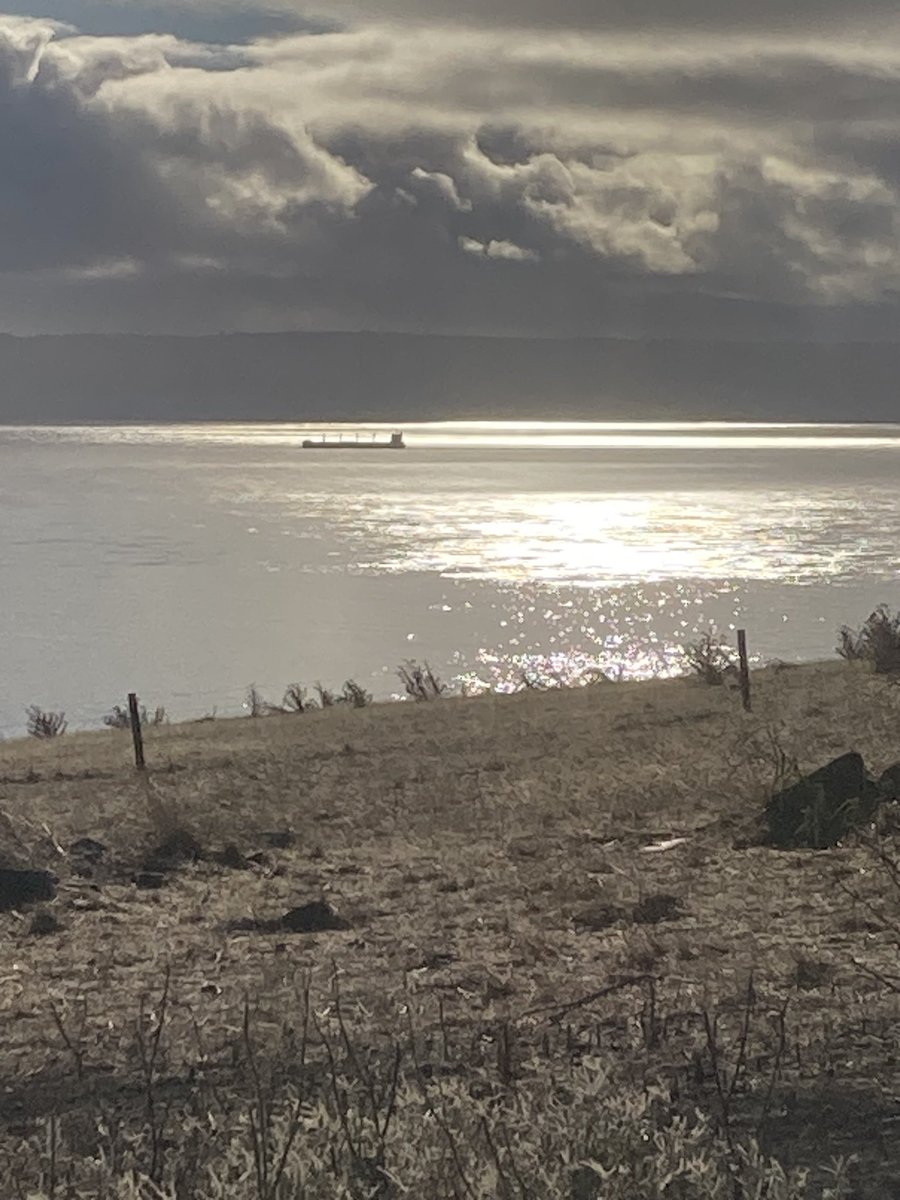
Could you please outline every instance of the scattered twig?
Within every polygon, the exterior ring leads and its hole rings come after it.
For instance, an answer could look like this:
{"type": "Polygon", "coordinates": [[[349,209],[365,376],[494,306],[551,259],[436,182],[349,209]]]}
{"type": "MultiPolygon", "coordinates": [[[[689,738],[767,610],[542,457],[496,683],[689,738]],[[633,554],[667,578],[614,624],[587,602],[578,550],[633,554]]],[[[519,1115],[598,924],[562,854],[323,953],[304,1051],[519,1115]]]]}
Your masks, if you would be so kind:
{"type": "Polygon", "coordinates": [[[428,1089],[428,1085],[421,1067],[416,1046],[415,1033],[411,1012],[407,1010],[407,1016],[410,1046],[415,1078],[423,1099],[445,1139],[458,1178],[466,1195],[475,1200],[475,1194],[464,1168],[456,1139],[439,1107],[433,1104],[428,1089]]]}
{"type": "Polygon", "coordinates": [[[790,997],[786,997],[777,1016],[779,1032],[779,1041],[773,1066],[756,1129],[757,1141],[761,1138],[770,1113],[774,1092],[783,1062],[787,1044],[787,1036],[786,1017],[790,1002],[790,997]]]}
{"type": "Polygon", "coordinates": [[[76,1074],[76,1078],[80,1081],[84,1079],[84,1050],[81,1044],[81,1037],[83,1033],[84,1019],[82,1023],[82,1032],[76,1037],[72,1036],[66,1026],[63,1016],[55,1002],[51,999],[49,1003],[51,1015],[57,1030],[66,1048],[72,1056],[76,1074]]]}
{"type": "Polygon", "coordinates": [[[165,1129],[167,1114],[160,1116],[158,1099],[156,1090],[161,1042],[167,1019],[171,980],[171,968],[166,965],[163,988],[157,1010],[150,1014],[152,1030],[148,1039],[145,1028],[147,1020],[146,1001],[142,996],[137,1029],[137,1047],[142,1071],[146,1112],[150,1141],[150,1160],[148,1177],[153,1183],[160,1182],[165,1129]]]}
{"type": "Polygon", "coordinates": [[[614,982],[575,1000],[561,1005],[554,1004],[537,1006],[520,1013],[517,1019],[553,1012],[551,1022],[556,1023],[573,1011],[586,1006],[628,987],[646,983],[652,976],[646,975],[623,977],[614,982]]]}

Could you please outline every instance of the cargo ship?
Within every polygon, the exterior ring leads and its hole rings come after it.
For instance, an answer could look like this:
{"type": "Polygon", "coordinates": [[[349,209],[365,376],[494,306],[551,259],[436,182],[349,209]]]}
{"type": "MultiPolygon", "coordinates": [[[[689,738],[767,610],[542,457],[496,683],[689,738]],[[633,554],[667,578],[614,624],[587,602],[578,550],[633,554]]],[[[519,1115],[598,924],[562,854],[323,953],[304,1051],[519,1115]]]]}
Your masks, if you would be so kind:
{"type": "Polygon", "coordinates": [[[302,448],[307,449],[332,450],[352,449],[371,450],[401,450],[406,448],[402,432],[392,433],[388,440],[379,440],[377,434],[365,435],[340,432],[340,433],[323,433],[319,437],[303,439],[302,448]]]}

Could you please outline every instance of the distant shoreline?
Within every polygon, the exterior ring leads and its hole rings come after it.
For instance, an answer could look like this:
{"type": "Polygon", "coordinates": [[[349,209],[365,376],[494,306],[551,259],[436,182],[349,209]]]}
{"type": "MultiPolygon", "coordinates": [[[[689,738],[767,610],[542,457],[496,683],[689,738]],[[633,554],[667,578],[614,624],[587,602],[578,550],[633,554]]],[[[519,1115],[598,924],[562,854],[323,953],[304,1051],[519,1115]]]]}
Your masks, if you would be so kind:
{"type": "Polygon", "coordinates": [[[74,334],[0,335],[0,368],[5,382],[0,400],[0,423],[225,421],[344,420],[350,422],[431,420],[530,419],[824,423],[845,422],[849,410],[866,424],[896,420],[896,380],[900,373],[900,343],[755,341],[595,338],[525,338],[464,335],[328,332],[200,335],[74,334]]]}
{"type": "Polygon", "coordinates": [[[224,426],[280,427],[299,430],[335,427],[389,429],[401,425],[407,428],[428,428],[515,429],[524,433],[544,429],[573,430],[612,429],[674,431],[687,429],[742,430],[842,430],[858,428],[900,429],[900,420],[861,419],[852,421],[750,420],[739,418],[688,418],[673,421],[650,418],[537,420],[529,418],[481,418],[459,417],[435,418],[424,421],[386,416],[354,417],[349,415],[305,420],[293,418],[235,417],[174,418],[164,417],[105,419],[72,418],[64,420],[18,420],[0,421],[0,429],[157,428],[224,426]]]}

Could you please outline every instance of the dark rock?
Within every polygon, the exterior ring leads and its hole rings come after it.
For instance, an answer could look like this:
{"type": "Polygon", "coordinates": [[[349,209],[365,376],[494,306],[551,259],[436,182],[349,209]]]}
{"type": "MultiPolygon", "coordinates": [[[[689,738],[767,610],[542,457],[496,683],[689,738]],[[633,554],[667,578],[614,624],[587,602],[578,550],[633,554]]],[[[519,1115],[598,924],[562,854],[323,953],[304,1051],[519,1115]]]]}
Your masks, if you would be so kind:
{"type": "Polygon", "coordinates": [[[680,899],[668,894],[655,894],[644,898],[636,904],[632,912],[632,920],[638,924],[655,924],[665,921],[679,919],[682,915],[682,903],[680,899]]]}
{"type": "Polygon", "coordinates": [[[283,831],[271,831],[263,832],[260,836],[263,844],[272,849],[288,849],[295,845],[296,841],[296,836],[290,831],[285,830],[283,831]]]}
{"type": "Polygon", "coordinates": [[[166,878],[165,874],[159,872],[145,871],[139,873],[134,876],[133,881],[137,888],[141,890],[158,890],[165,886],[166,882],[166,878]]]}
{"type": "Polygon", "coordinates": [[[456,955],[451,951],[438,951],[428,952],[414,960],[412,964],[408,969],[412,971],[421,970],[436,971],[450,966],[458,960],[456,955]]]}
{"type": "Polygon", "coordinates": [[[276,919],[267,921],[249,917],[232,919],[225,926],[226,931],[234,933],[247,932],[274,932],[280,929],[280,921],[276,919]]]}
{"type": "Polygon", "coordinates": [[[290,910],[279,919],[279,928],[297,933],[309,933],[336,930],[349,930],[350,923],[337,914],[327,902],[315,901],[290,910]]]}
{"type": "Polygon", "coordinates": [[[90,878],[94,876],[96,870],[104,864],[109,849],[102,843],[86,836],[75,841],[69,848],[69,855],[74,872],[81,877],[90,878]]]}
{"type": "Polygon", "coordinates": [[[97,865],[104,859],[108,852],[108,848],[105,844],[88,837],[84,837],[73,842],[69,850],[70,856],[81,860],[91,865],[97,865]]]}
{"type": "Polygon", "coordinates": [[[43,910],[35,913],[31,922],[29,933],[33,936],[46,936],[63,931],[64,927],[54,913],[43,910]]]}
{"type": "Polygon", "coordinates": [[[158,873],[173,870],[185,863],[198,861],[202,856],[202,848],[194,835],[185,830],[174,830],[163,842],[150,852],[142,865],[145,872],[158,873]]]}
{"type": "Polygon", "coordinates": [[[768,845],[783,849],[800,848],[823,849],[835,846],[848,832],[871,819],[883,797],[880,787],[867,776],[862,757],[856,753],[849,753],[806,776],[793,785],[775,794],[768,803],[765,812],[768,825],[768,845]]]}
{"type": "Polygon", "coordinates": [[[795,977],[796,986],[803,990],[815,990],[830,985],[834,979],[835,969],[833,965],[828,963],[806,958],[799,958],[796,964],[795,977]]]}
{"type": "Polygon", "coordinates": [[[524,836],[512,839],[509,843],[508,847],[509,853],[518,857],[527,858],[535,858],[544,853],[546,848],[539,839],[524,836]]]}
{"type": "Polygon", "coordinates": [[[279,917],[273,918],[240,918],[230,921],[225,928],[232,933],[313,933],[331,931],[345,931],[351,928],[350,923],[338,915],[328,903],[323,901],[315,901],[291,910],[279,917]]]}
{"type": "Polygon", "coordinates": [[[625,918],[626,914],[622,908],[609,904],[596,904],[574,915],[573,921],[578,931],[600,932],[611,927],[625,918]]]}
{"type": "Polygon", "coordinates": [[[190,831],[183,829],[176,829],[163,841],[157,849],[157,853],[161,856],[184,861],[195,861],[202,857],[202,848],[197,839],[190,831]]]}
{"type": "Polygon", "coordinates": [[[570,1194],[571,1200],[599,1200],[602,1194],[603,1181],[600,1175],[592,1168],[588,1166],[581,1166],[571,1172],[571,1185],[570,1194]]]}
{"type": "Polygon", "coordinates": [[[2,868],[0,872],[0,911],[17,909],[24,905],[39,902],[49,901],[55,898],[58,878],[51,873],[43,870],[2,868]]]}
{"type": "Polygon", "coordinates": [[[885,800],[900,800],[900,761],[888,767],[881,775],[878,782],[878,786],[885,800]]]}
{"type": "Polygon", "coordinates": [[[237,870],[245,870],[250,868],[250,863],[234,844],[228,844],[223,851],[212,856],[214,860],[221,865],[230,869],[237,870]]]}

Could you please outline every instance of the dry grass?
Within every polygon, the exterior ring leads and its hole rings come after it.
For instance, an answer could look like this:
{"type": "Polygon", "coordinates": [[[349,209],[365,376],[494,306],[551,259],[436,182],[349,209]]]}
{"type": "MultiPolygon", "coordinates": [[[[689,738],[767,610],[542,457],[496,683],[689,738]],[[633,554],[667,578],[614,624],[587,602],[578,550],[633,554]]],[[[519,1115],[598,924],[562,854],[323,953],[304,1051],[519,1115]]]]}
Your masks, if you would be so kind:
{"type": "Polygon", "coordinates": [[[756,818],[770,788],[796,763],[804,770],[853,748],[877,771],[900,758],[900,693],[855,664],[759,671],[750,715],[734,691],[684,680],[323,712],[147,729],[148,781],[133,773],[129,734],[108,732],[0,745],[0,804],[6,857],[52,867],[64,881],[53,910],[63,929],[33,930],[30,917],[2,915],[7,951],[0,987],[4,1027],[0,1149],[21,1165],[23,1193],[51,1195],[70,1166],[81,1197],[104,1194],[91,1174],[102,1151],[108,1196],[396,1196],[545,1197],[732,1196],[734,1172],[760,1197],[823,1196],[831,1157],[858,1153],[851,1192],[832,1179],[830,1195],[887,1196],[900,1165],[891,1123],[900,1118],[894,970],[900,938],[890,927],[893,897],[861,844],[822,853],[776,853],[753,845],[756,818]],[[190,829],[206,849],[262,850],[265,831],[293,830],[296,841],[239,871],[208,858],[182,866],[159,891],[137,891],[129,878],[147,848],[175,826],[190,829]],[[261,935],[249,926],[320,897],[351,921],[348,933],[261,935]],[[76,876],[66,851],[81,836],[106,843],[109,861],[92,880],[76,876]],[[666,1189],[665,1176],[685,1153],[699,1174],[666,1189]],[[308,1066],[295,1069],[300,1024],[308,1029],[308,1066]],[[198,1137],[226,1172],[218,1192],[198,1137]],[[265,1122],[269,1175],[260,1179],[260,1130],[265,1122]],[[616,1171],[601,1193],[591,1161],[616,1171]],[[806,1192],[794,1168],[813,1172],[806,1192]],[[153,1071],[146,1065],[160,1024],[153,1071]]]}

